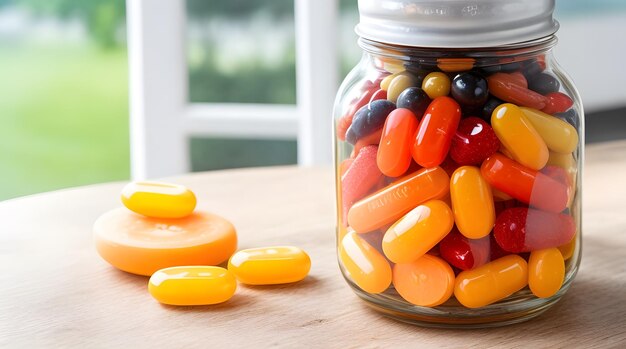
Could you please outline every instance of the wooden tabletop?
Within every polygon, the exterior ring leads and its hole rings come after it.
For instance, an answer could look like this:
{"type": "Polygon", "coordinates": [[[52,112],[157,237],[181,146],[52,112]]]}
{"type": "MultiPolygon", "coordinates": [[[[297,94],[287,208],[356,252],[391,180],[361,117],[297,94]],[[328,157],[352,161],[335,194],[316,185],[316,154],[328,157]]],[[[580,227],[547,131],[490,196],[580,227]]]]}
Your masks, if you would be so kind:
{"type": "Polygon", "coordinates": [[[583,257],[581,269],[572,287],[559,303],[539,317],[529,322],[496,329],[466,330],[425,329],[388,319],[371,310],[354,294],[341,277],[335,257],[333,170],[326,168],[277,167],[192,174],[170,179],[193,188],[199,199],[199,209],[209,210],[230,219],[238,229],[241,248],[281,244],[296,244],[310,253],[313,263],[310,275],[302,282],[288,286],[256,287],[240,286],[232,300],[220,305],[200,307],[175,307],[159,305],[147,292],[147,278],[124,273],[113,268],[99,257],[93,245],[91,228],[98,215],[120,206],[119,194],[124,183],[104,184],[49,193],[0,202],[0,347],[173,347],[177,348],[284,347],[290,348],[427,347],[491,348],[496,347],[626,347],[626,141],[588,146],[584,180],[583,257]]]}

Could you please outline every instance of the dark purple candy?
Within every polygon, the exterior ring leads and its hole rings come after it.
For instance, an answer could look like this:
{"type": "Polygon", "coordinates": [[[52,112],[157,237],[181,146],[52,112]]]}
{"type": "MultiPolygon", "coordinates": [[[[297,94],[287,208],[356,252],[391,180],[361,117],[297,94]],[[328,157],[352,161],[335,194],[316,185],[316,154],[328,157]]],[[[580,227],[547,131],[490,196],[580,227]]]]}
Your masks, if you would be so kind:
{"type": "Polygon", "coordinates": [[[520,70],[522,66],[521,62],[510,62],[512,63],[502,64],[501,67],[501,72],[509,73],[513,72],[518,71],[520,70]]]}
{"type": "Polygon", "coordinates": [[[547,73],[540,73],[535,76],[532,79],[528,80],[528,88],[540,94],[545,95],[552,92],[556,92],[560,89],[560,84],[558,80],[553,76],[547,73]]]}
{"type": "Polygon", "coordinates": [[[451,84],[451,95],[461,106],[476,107],[482,105],[486,102],[489,96],[488,85],[486,79],[479,74],[474,72],[469,72],[456,75],[451,84]]]}
{"type": "Polygon", "coordinates": [[[396,105],[392,102],[388,100],[375,100],[359,109],[355,114],[351,125],[346,132],[346,141],[352,144],[356,144],[357,141],[363,137],[369,135],[383,127],[387,116],[396,108],[396,105]]]}
{"type": "Polygon", "coordinates": [[[402,92],[398,97],[397,102],[397,108],[405,108],[411,110],[415,115],[420,120],[431,101],[431,100],[425,92],[421,88],[417,87],[409,87],[402,92]]]}
{"type": "Polygon", "coordinates": [[[490,97],[487,101],[482,108],[481,113],[482,118],[488,122],[490,122],[492,114],[495,109],[495,108],[504,103],[503,101],[495,97],[490,97]]]}
{"type": "Polygon", "coordinates": [[[525,62],[523,66],[521,71],[524,76],[527,80],[530,80],[543,71],[543,67],[535,60],[532,60],[525,62]]]}
{"type": "Polygon", "coordinates": [[[554,114],[554,116],[567,122],[573,126],[577,129],[579,128],[580,123],[578,114],[574,108],[572,108],[564,112],[554,114]]]}

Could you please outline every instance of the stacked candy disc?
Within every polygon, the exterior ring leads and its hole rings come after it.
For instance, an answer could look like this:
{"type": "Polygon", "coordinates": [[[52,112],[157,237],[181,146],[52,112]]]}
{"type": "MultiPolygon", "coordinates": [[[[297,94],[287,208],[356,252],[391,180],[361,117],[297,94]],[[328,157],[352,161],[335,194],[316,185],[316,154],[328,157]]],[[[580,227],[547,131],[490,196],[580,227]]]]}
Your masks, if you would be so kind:
{"type": "Polygon", "coordinates": [[[474,68],[472,59],[448,60],[437,67],[385,72],[381,65],[374,78],[361,83],[359,94],[347,107],[344,115],[337,120],[336,129],[340,149],[351,148],[350,158],[340,159],[339,207],[340,211],[339,258],[345,274],[363,291],[374,294],[394,290],[408,303],[430,307],[442,304],[452,297],[468,308],[483,307],[503,299],[528,286],[536,297],[551,297],[564,283],[565,261],[573,255],[577,223],[570,211],[576,189],[577,117],[571,98],[561,90],[560,82],[546,70],[540,57],[514,64],[474,68]]]}

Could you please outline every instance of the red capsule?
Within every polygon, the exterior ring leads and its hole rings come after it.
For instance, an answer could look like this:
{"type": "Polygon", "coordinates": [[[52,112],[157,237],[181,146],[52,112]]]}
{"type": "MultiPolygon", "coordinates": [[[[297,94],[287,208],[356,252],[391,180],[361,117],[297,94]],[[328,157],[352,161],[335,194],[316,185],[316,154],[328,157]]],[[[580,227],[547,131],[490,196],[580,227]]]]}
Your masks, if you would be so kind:
{"type": "Polygon", "coordinates": [[[497,153],[483,161],[481,168],[481,172],[483,176],[491,186],[509,195],[518,200],[541,209],[553,212],[561,212],[566,208],[568,200],[568,188],[562,183],[538,171],[528,168],[501,154],[497,153]]]}
{"type": "Polygon", "coordinates": [[[560,92],[553,92],[546,94],[548,101],[546,106],[541,110],[545,113],[553,115],[554,114],[564,112],[568,110],[568,109],[572,107],[573,103],[572,99],[568,96],[560,92]]]}
{"type": "Polygon", "coordinates": [[[439,251],[442,258],[452,265],[462,270],[469,270],[480,266],[489,261],[490,255],[490,239],[489,235],[479,239],[469,239],[461,234],[456,227],[439,243],[439,251]]]}
{"type": "Polygon", "coordinates": [[[574,236],[576,228],[574,220],[571,215],[566,214],[549,212],[528,208],[517,207],[508,209],[502,212],[497,218],[494,230],[494,236],[499,246],[506,251],[516,253],[533,251],[560,246],[569,242],[574,236]]]}
{"type": "Polygon", "coordinates": [[[501,100],[515,104],[515,105],[533,108],[541,110],[548,104],[548,98],[521,85],[520,84],[520,79],[514,76],[512,77],[506,73],[495,73],[487,78],[489,90],[490,93],[501,100]]]}
{"type": "Polygon", "coordinates": [[[370,100],[369,100],[368,104],[376,100],[382,100],[387,99],[387,91],[380,89],[376,90],[371,96],[370,100]]]}
{"type": "Polygon", "coordinates": [[[487,122],[477,117],[469,117],[460,121],[459,126],[452,140],[450,151],[450,156],[458,165],[479,165],[483,160],[492,155],[500,148],[500,142],[492,128],[487,122]]]}
{"type": "Polygon", "coordinates": [[[367,194],[380,180],[383,176],[376,163],[378,146],[367,146],[362,148],[350,166],[341,179],[342,201],[343,214],[345,223],[347,213],[352,205],[367,194]]]}
{"type": "Polygon", "coordinates": [[[447,155],[455,132],[458,126],[461,116],[461,110],[459,104],[452,98],[445,96],[441,96],[436,98],[431,102],[419,124],[415,141],[412,151],[413,159],[419,164],[424,167],[429,168],[437,166],[443,162],[447,155]]]}

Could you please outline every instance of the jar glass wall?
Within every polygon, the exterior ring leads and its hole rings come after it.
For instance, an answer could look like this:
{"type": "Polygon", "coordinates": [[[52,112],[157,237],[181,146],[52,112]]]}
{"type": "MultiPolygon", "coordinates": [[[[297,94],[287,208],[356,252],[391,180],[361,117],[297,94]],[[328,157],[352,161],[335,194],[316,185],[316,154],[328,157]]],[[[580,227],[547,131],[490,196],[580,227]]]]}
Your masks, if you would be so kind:
{"type": "Polygon", "coordinates": [[[583,111],[579,96],[571,81],[554,59],[552,50],[557,38],[551,36],[537,41],[495,48],[463,49],[418,48],[392,45],[359,39],[364,52],[360,62],[345,79],[338,92],[334,112],[337,207],[337,250],[340,268],[349,285],[371,306],[391,317],[428,326],[484,327],[519,322],[536,316],[553,304],[566,292],[577,271],[581,250],[581,168],[583,152],[583,111]]]}

